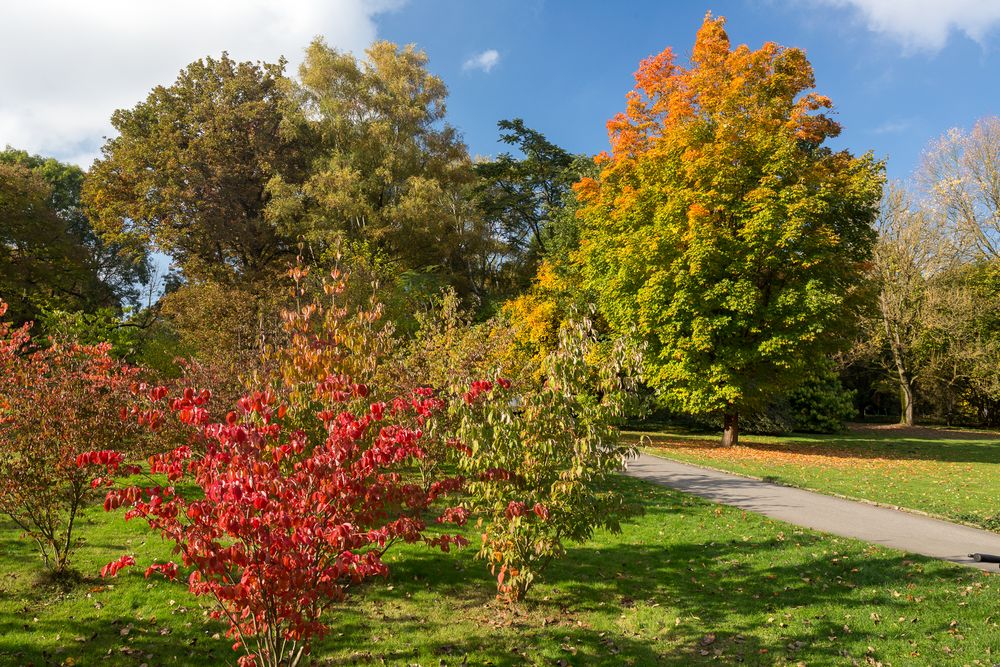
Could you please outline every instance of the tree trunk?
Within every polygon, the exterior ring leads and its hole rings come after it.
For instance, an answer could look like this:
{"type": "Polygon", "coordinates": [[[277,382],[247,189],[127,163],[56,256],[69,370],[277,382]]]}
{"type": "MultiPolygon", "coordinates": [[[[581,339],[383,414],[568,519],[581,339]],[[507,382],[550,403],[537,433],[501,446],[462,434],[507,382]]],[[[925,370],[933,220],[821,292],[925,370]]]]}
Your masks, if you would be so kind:
{"type": "Polygon", "coordinates": [[[914,424],[914,391],[911,383],[904,373],[900,372],[900,390],[901,408],[900,425],[911,426],[914,424]]]}
{"type": "Polygon", "coordinates": [[[903,345],[898,335],[894,335],[895,331],[889,324],[889,319],[885,314],[885,310],[883,307],[883,321],[894,362],[896,366],[900,388],[901,412],[900,425],[912,426],[914,421],[914,393],[911,374],[908,370],[905,362],[903,345]]]}
{"type": "Polygon", "coordinates": [[[739,441],[739,414],[735,410],[726,414],[724,418],[724,429],[722,437],[722,446],[729,447],[737,445],[739,441]]]}

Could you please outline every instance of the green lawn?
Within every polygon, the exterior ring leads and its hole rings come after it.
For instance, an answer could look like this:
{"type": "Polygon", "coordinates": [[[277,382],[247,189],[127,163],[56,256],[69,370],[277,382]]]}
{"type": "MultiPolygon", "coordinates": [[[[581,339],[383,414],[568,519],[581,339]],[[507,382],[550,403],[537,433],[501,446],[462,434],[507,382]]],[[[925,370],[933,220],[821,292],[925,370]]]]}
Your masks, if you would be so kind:
{"type": "MultiPolygon", "coordinates": [[[[678,460],[706,465],[795,486],[912,509],[994,530],[1000,530],[1000,434],[928,428],[868,427],[855,426],[847,433],[836,435],[742,436],[740,446],[722,449],[716,435],[664,432],[643,432],[647,451],[678,460]]],[[[640,432],[627,432],[625,437],[636,438],[640,432]]]]}
{"type": "MultiPolygon", "coordinates": [[[[646,506],[647,514],[627,525],[622,535],[599,534],[592,543],[573,548],[565,561],[555,565],[524,607],[513,611],[494,600],[491,578],[469,549],[457,555],[412,548],[395,551],[391,581],[377,584],[330,619],[334,631],[316,647],[318,665],[601,665],[778,664],[993,665],[1000,654],[1000,577],[804,530],[623,477],[617,482],[646,506]]],[[[206,624],[203,607],[178,583],[143,579],[140,567],[125,572],[110,587],[94,579],[63,595],[37,582],[38,559],[8,524],[0,524],[0,665],[218,665],[236,658],[216,625],[206,624]]],[[[140,526],[94,510],[82,526],[87,541],[77,554],[75,563],[88,573],[124,552],[134,553],[142,563],[167,551],[157,538],[148,539],[140,526]]]]}

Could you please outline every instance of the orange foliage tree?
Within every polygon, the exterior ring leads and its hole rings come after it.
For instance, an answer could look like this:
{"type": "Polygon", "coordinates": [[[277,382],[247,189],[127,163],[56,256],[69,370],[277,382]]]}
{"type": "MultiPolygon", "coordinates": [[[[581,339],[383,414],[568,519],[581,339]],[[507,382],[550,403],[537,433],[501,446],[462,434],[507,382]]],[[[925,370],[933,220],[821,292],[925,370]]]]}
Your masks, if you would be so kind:
{"type": "Polygon", "coordinates": [[[824,141],[839,134],[840,126],[825,113],[832,101],[814,91],[813,70],[802,50],[769,43],[754,51],[744,45],[732,48],[722,19],[707,15],[698,33],[689,67],[678,63],[670,48],[641,62],[624,111],[608,122],[611,153],[598,156],[600,176],[581,180],[575,187],[580,201],[581,242],[577,255],[586,288],[596,294],[603,316],[619,332],[637,328],[650,344],[645,375],[665,405],[687,413],[724,416],[726,443],[737,441],[739,413],[760,407],[770,394],[791,388],[817,356],[845,344],[857,305],[863,265],[870,257],[875,235],[872,226],[881,193],[884,167],[869,154],[859,158],[824,147],[824,141]]]}

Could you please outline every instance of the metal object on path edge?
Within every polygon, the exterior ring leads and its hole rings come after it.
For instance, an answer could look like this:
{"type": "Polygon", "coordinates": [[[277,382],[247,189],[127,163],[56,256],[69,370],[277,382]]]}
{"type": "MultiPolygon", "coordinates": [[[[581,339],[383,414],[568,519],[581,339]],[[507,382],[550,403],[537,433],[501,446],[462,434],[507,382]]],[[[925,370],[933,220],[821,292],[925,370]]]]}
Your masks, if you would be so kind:
{"type": "Polygon", "coordinates": [[[973,559],[976,562],[996,563],[1000,564],[1000,556],[988,554],[976,553],[969,554],[969,557],[973,559]]]}

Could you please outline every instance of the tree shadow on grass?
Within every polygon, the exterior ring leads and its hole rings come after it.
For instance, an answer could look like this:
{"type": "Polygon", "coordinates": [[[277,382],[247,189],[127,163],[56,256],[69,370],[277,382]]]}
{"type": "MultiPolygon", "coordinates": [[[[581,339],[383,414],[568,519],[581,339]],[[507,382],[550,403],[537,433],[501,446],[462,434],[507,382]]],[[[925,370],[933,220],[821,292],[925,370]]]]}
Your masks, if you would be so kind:
{"type": "MultiPolygon", "coordinates": [[[[586,610],[543,587],[536,589],[524,603],[512,606],[496,598],[496,581],[485,562],[476,559],[474,546],[448,554],[420,547],[405,547],[391,565],[388,585],[375,581],[355,605],[345,605],[336,613],[332,635],[316,646],[319,665],[465,665],[623,665],[661,665],[665,658],[660,647],[641,638],[627,636],[588,626],[586,610]],[[404,639],[402,643],[386,639],[389,635],[404,639]],[[344,647],[365,647],[345,651],[344,647]]],[[[666,501],[660,492],[649,502],[657,513],[680,512],[680,504],[666,501]]]]}
{"type": "MultiPolygon", "coordinates": [[[[101,605],[100,599],[108,600],[108,596],[94,596],[94,602],[86,607],[78,604],[53,617],[49,615],[49,606],[61,604],[60,600],[44,600],[39,592],[39,599],[30,601],[23,614],[0,616],[0,665],[129,665],[187,665],[199,667],[234,663],[238,655],[231,650],[231,643],[212,636],[224,632],[221,624],[205,620],[197,607],[165,607],[159,617],[139,618],[119,606],[101,605]]],[[[70,594],[79,597],[89,596],[85,586],[70,594]]],[[[178,584],[178,597],[184,595],[184,587],[178,584]]]]}
{"type": "MultiPolygon", "coordinates": [[[[526,603],[513,610],[494,600],[495,582],[472,548],[452,555],[410,545],[392,553],[390,580],[374,582],[328,618],[332,632],[315,645],[315,663],[321,665],[431,665],[494,664],[602,665],[773,664],[782,660],[820,664],[864,662],[865,645],[879,646],[888,630],[859,624],[845,634],[843,611],[865,620],[875,608],[888,619],[913,614],[912,604],[891,594],[892,589],[921,591],[945,582],[955,587],[981,574],[944,568],[931,560],[906,556],[769,522],[751,515],[737,529],[722,524],[745,515],[622,476],[609,484],[644,505],[648,516],[625,526],[622,536],[597,535],[591,544],[571,547],[565,559],[552,565],[526,603]],[[761,632],[769,617],[788,625],[773,632],[761,632]]],[[[142,575],[132,571],[122,577],[115,592],[105,594],[106,609],[94,609],[90,601],[63,613],[61,619],[26,608],[23,614],[0,616],[0,664],[60,665],[72,656],[77,664],[135,665],[146,664],[210,665],[233,664],[239,655],[226,640],[211,638],[223,626],[206,622],[179,582],[149,593],[142,575]],[[163,600],[173,594],[189,612],[158,607],[159,622],[135,618],[134,604],[154,592],[163,600]]],[[[928,620],[912,627],[917,635],[947,632],[947,620],[928,620]]],[[[86,588],[72,595],[87,596],[86,588]]]]}
{"type": "MultiPolygon", "coordinates": [[[[973,581],[983,575],[974,571],[942,570],[936,561],[873,548],[845,556],[818,555],[830,547],[829,538],[806,532],[787,538],[672,543],[660,545],[617,544],[609,547],[577,546],[545,577],[580,609],[594,611],[611,599],[623,607],[638,605],[666,605],[676,610],[679,618],[698,618],[698,624],[682,624],[670,631],[677,643],[668,664],[685,664],[728,657],[742,663],[774,664],[781,657],[793,663],[800,660],[808,664],[829,662],[838,642],[842,650],[860,646],[854,657],[864,661],[865,647],[883,645],[887,630],[869,622],[876,608],[887,619],[914,615],[913,596],[893,594],[893,589],[927,591],[944,583],[957,590],[963,581],[973,581]],[[798,622],[769,639],[759,631],[768,618],[779,624],[794,616],[798,622]],[[847,628],[844,619],[847,614],[864,623],[847,628]],[[810,609],[811,617],[801,618],[804,607],[810,609]],[[823,610],[836,610],[836,617],[823,610]]],[[[948,636],[950,619],[943,615],[937,620],[921,621],[917,634],[948,636]]]]}
{"type": "MultiPolygon", "coordinates": [[[[391,597],[369,600],[358,609],[342,611],[334,625],[334,635],[316,646],[317,664],[324,665],[501,665],[550,664],[616,665],[627,664],[648,665],[661,664],[663,657],[650,642],[626,637],[611,637],[587,625],[578,612],[550,599],[534,598],[514,608],[494,599],[496,582],[487,580],[462,585],[449,591],[435,588],[436,595],[416,608],[391,597]],[[363,647],[351,651],[345,647],[363,647]]],[[[416,557],[424,565],[435,564],[439,557],[416,557]]],[[[396,592],[408,597],[408,586],[397,586],[396,592]]]]}
{"type": "MultiPolygon", "coordinates": [[[[344,611],[335,624],[337,638],[318,647],[324,665],[427,664],[427,656],[436,656],[434,664],[463,664],[463,656],[472,655],[468,664],[679,665],[712,662],[771,665],[781,660],[827,663],[852,651],[863,662],[867,645],[882,646],[886,629],[853,625],[845,631],[845,613],[865,622],[876,609],[888,619],[914,614],[913,603],[890,594],[893,588],[922,590],[944,582],[959,587],[964,572],[935,570],[936,562],[875,549],[837,557],[807,554],[830,548],[829,537],[806,533],[787,538],[672,543],[660,545],[628,543],[574,547],[542,576],[544,583],[532,591],[527,601],[513,610],[493,600],[494,583],[482,564],[464,553],[457,561],[474,572],[457,570],[454,557],[430,552],[413,553],[393,569],[394,597],[379,589],[361,610],[344,611]],[[638,618],[655,607],[670,609],[670,618],[647,613],[651,625],[638,633],[616,622],[623,612],[636,609],[638,618]],[[433,580],[428,602],[444,609],[440,614],[401,604],[398,596],[417,596],[433,580]],[[395,645],[379,648],[387,632],[408,639],[406,648],[395,645]],[[773,634],[759,632],[769,617],[788,627],[773,634]],[[448,618],[473,622],[448,635],[448,618]],[[590,627],[595,615],[604,615],[608,626],[590,627]],[[343,646],[367,647],[344,655],[343,646]],[[674,615],[685,622],[674,626],[674,615]]],[[[947,618],[914,628],[920,634],[949,632],[947,618]]],[[[968,571],[969,582],[979,573],[968,571]]]]}
{"type": "MultiPolygon", "coordinates": [[[[550,624],[544,618],[558,613],[558,606],[549,605],[512,612],[494,599],[496,585],[482,563],[474,561],[472,550],[450,554],[409,546],[392,565],[389,581],[375,580],[327,617],[331,633],[315,643],[315,665],[388,664],[492,664],[496,665],[553,664],[563,655],[573,664],[620,664],[597,635],[575,625],[566,614],[550,624]]],[[[92,581],[63,596],[53,597],[49,591],[30,589],[19,592],[25,604],[16,614],[0,614],[0,665],[64,665],[69,658],[74,664],[131,665],[232,665],[241,654],[231,649],[232,640],[225,640],[224,624],[207,622],[183,583],[157,581],[157,591],[147,591],[148,583],[137,570],[129,570],[115,579],[112,591],[104,581],[92,581]],[[135,611],[141,606],[146,609],[146,618],[139,618],[135,611]],[[159,620],[151,620],[148,608],[152,605],[159,620]],[[176,598],[177,606],[167,606],[166,599],[176,598]]],[[[658,656],[641,642],[619,641],[614,651],[637,657],[637,664],[657,664],[658,656]]],[[[116,548],[115,540],[100,540],[93,548],[116,548]]]]}

